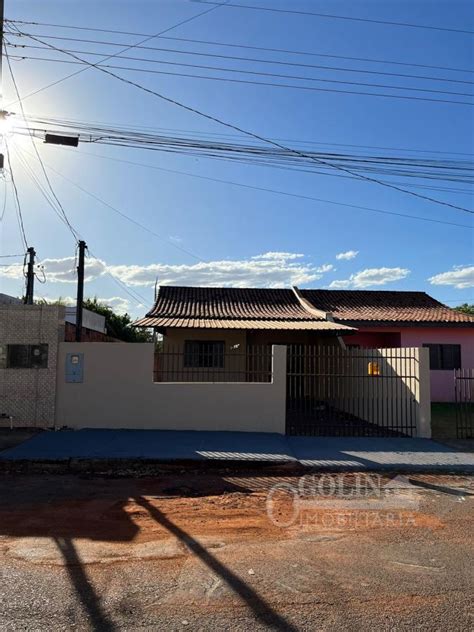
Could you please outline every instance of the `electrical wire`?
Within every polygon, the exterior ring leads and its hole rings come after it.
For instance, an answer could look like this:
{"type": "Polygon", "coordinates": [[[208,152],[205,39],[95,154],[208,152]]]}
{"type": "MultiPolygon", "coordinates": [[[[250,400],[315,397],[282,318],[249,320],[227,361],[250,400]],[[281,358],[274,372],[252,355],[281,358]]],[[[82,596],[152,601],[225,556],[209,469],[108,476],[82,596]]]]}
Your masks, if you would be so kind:
{"type": "MultiPolygon", "coordinates": [[[[142,304],[147,304],[148,300],[141,295],[135,290],[131,290],[123,281],[114,275],[105,267],[105,274],[111,278],[117,286],[121,288],[127,295],[131,297],[138,306],[142,304]]],[[[91,252],[90,248],[88,248],[88,253],[92,258],[100,263],[104,262],[91,252]]]]}
{"type": "MultiPolygon", "coordinates": [[[[474,31],[463,29],[445,27],[405,22],[398,22],[378,19],[364,18],[359,17],[330,14],[290,9],[281,9],[273,7],[266,7],[250,5],[244,5],[235,3],[231,4],[225,4],[225,8],[232,8],[272,12],[277,13],[290,14],[340,20],[351,21],[409,28],[422,29],[465,34],[474,35],[474,31]]],[[[209,4],[223,6],[223,4],[206,0],[190,0],[199,4],[209,4]]]]}
{"type": "Polygon", "coordinates": [[[55,213],[60,221],[67,226],[67,225],[63,216],[60,212],[55,204],[53,199],[43,186],[31,167],[22,155],[22,153],[18,147],[15,147],[18,160],[20,161],[26,172],[29,176],[47,203],[52,209],[55,213]]]}
{"type": "MultiPolygon", "coordinates": [[[[75,61],[45,58],[24,55],[19,57],[14,61],[30,60],[62,64],[91,66],[105,72],[109,69],[177,77],[184,78],[198,79],[231,83],[262,86],[287,89],[355,95],[406,100],[459,105],[474,106],[472,102],[448,99],[435,98],[384,93],[380,92],[367,92],[360,90],[342,90],[334,88],[322,88],[311,86],[250,80],[238,79],[227,77],[216,77],[205,75],[137,68],[112,64],[92,63],[85,60],[75,61]]],[[[46,89],[56,85],[63,80],[59,80],[23,96],[23,101],[46,89]]],[[[342,82],[334,80],[313,79],[317,81],[371,86],[371,84],[361,84],[354,82],[342,82]]],[[[393,86],[387,86],[391,89],[419,90],[426,93],[426,89],[404,88],[393,86]]],[[[67,51],[61,51],[58,48],[58,52],[63,52],[79,59],[76,55],[67,51]]],[[[16,103],[15,101],[8,104],[8,108],[16,103]]],[[[465,93],[469,98],[472,94],[465,93]]],[[[68,76],[73,76],[79,73],[74,73],[68,76]]],[[[441,91],[427,91],[431,92],[443,92],[441,91]]],[[[464,93],[451,93],[463,95],[464,93]]],[[[109,72],[113,76],[119,76],[109,72]]],[[[378,87],[374,83],[372,87],[378,87]]]]}
{"type": "MultiPolygon", "coordinates": [[[[48,165],[48,168],[57,175],[84,193],[102,204],[128,221],[162,241],[170,245],[180,251],[201,262],[205,262],[204,259],[192,252],[180,246],[171,240],[164,237],[135,219],[125,213],[89,190],[74,181],[50,165],[48,165]]],[[[29,154],[30,153],[25,150],[25,153],[29,154]]]]}
{"type": "MultiPolygon", "coordinates": [[[[204,52],[198,51],[188,51],[166,48],[135,45],[136,49],[202,57],[207,57],[237,61],[294,67],[350,73],[388,76],[409,79],[474,85],[474,81],[401,73],[397,73],[375,70],[330,66],[278,60],[272,60],[204,52]]],[[[41,34],[34,34],[45,39],[63,40],[112,46],[120,46],[123,44],[97,40],[49,36],[41,34]]],[[[152,63],[167,63],[167,62],[149,58],[128,56],[117,53],[113,58],[152,63]]],[[[38,50],[49,50],[43,46],[35,46],[28,44],[15,44],[8,41],[8,46],[15,49],[38,50]]],[[[98,56],[103,56],[104,53],[85,50],[63,49],[74,53],[98,56]]],[[[9,35],[16,37],[27,37],[31,34],[9,31],[9,35]]],[[[207,68],[207,66],[195,66],[198,67],[207,68]]]]}
{"type": "MultiPolygon", "coordinates": [[[[339,202],[280,190],[240,183],[233,181],[195,174],[184,171],[165,168],[147,164],[95,154],[94,153],[81,151],[82,154],[88,155],[94,157],[146,168],[154,169],[162,172],[175,174],[238,187],[281,195],[301,199],[345,207],[360,210],[382,214],[391,215],[404,218],[459,227],[474,230],[474,225],[468,225],[430,218],[380,209],[339,202]]],[[[71,152],[65,148],[60,148],[71,154],[79,155],[75,152],[71,152]]]]}
{"type": "Polygon", "coordinates": [[[4,182],[4,191],[2,209],[0,216],[0,223],[2,223],[4,219],[5,214],[7,205],[7,183],[5,178],[2,178],[4,182]]]}
{"type": "MultiPolygon", "coordinates": [[[[379,63],[403,66],[416,67],[474,74],[473,68],[457,68],[409,62],[403,62],[391,60],[329,54],[310,51],[305,51],[239,44],[210,40],[202,40],[198,39],[172,36],[160,36],[160,39],[232,48],[289,54],[293,55],[330,58],[373,63],[379,63]]],[[[19,20],[12,20],[6,19],[5,23],[19,24],[52,27],[57,28],[107,33],[139,37],[145,36],[148,34],[134,32],[81,26],[38,22],[31,22],[19,20]]],[[[76,41],[94,41],[85,39],[48,36],[37,34],[40,36],[51,39],[58,39],[76,41]]],[[[137,48],[149,48],[147,47],[137,46],[137,48]]]]}
{"type": "MultiPolygon", "coordinates": [[[[191,137],[162,135],[138,131],[134,129],[103,127],[87,123],[56,119],[40,118],[30,118],[27,133],[43,140],[47,134],[67,134],[77,137],[81,143],[89,143],[151,150],[241,162],[247,164],[289,168],[302,164],[308,167],[313,165],[312,161],[260,144],[245,144],[233,142],[221,142],[213,139],[207,140],[195,139],[191,137]]],[[[349,166],[354,170],[408,178],[445,180],[451,182],[474,183],[474,165],[473,161],[446,160],[397,156],[367,155],[313,151],[305,150],[307,154],[349,166]]],[[[452,192],[471,193],[467,191],[449,188],[427,187],[437,190],[447,190],[452,192]]],[[[297,169],[304,172],[323,173],[314,168],[297,169]]],[[[23,128],[13,128],[16,135],[24,133],[23,128]]],[[[335,173],[329,175],[340,177],[354,177],[335,173]]],[[[416,187],[427,188],[422,185],[410,185],[416,187]]]]}
{"type": "MultiPolygon", "coordinates": [[[[463,68],[457,68],[409,62],[403,62],[391,60],[329,54],[306,51],[239,44],[212,40],[202,40],[198,39],[172,36],[160,36],[160,38],[165,40],[185,42],[224,47],[263,51],[289,54],[303,56],[321,57],[373,63],[379,63],[403,66],[424,68],[473,74],[474,70],[463,68]]],[[[143,33],[87,27],[83,27],[71,25],[36,22],[30,22],[18,20],[5,20],[5,23],[31,25],[96,32],[110,33],[137,37],[147,35],[143,33]]],[[[85,39],[48,36],[37,34],[50,39],[68,39],[72,41],[89,41],[85,39]]]]}
{"type": "MultiPolygon", "coordinates": [[[[241,139],[246,137],[239,134],[208,132],[201,132],[193,130],[135,125],[129,125],[125,126],[122,124],[98,121],[85,122],[72,119],[60,119],[53,117],[46,117],[39,115],[32,115],[28,120],[38,123],[65,125],[83,126],[88,129],[98,126],[99,129],[112,129],[116,131],[137,131],[140,133],[151,133],[162,136],[164,132],[168,135],[171,133],[179,137],[183,136],[187,137],[208,138],[241,139]]],[[[303,145],[318,145],[340,147],[347,147],[365,149],[372,149],[392,151],[404,151],[412,153],[456,155],[461,155],[468,156],[472,158],[474,154],[463,152],[451,152],[429,149],[379,146],[329,142],[320,142],[312,140],[306,140],[286,138],[271,138],[274,140],[303,145]]]]}
{"type": "Polygon", "coordinates": [[[28,241],[26,235],[20,201],[18,191],[14,177],[10,156],[9,146],[7,141],[5,137],[6,154],[9,172],[10,174],[14,195],[18,222],[21,238],[26,251],[28,248],[28,241]]]}
{"type": "Polygon", "coordinates": [[[37,157],[41,167],[43,175],[47,183],[49,189],[55,201],[58,206],[66,224],[76,242],[78,239],[78,234],[72,225],[64,208],[53,188],[43,163],[39,152],[35,142],[34,141],[28,126],[27,119],[22,100],[20,95],[18,86],[11,65],[9,55],[5,46],[5,56],[15,90],[20,106],[21,112],[37,157]]]}
{"type": "MultiPolygon", "coordinates": [[[[222,5],[219,5],[203,11],[157,33],[152,35],[147,35],[145,38],[134,44],[129,45],[113,54],[109,55],[105,57],[97,63],[102,63],[116,57],[116,55],[124,53],[138,45],[142,45],[146,42],[156,38],[176,28],[192,21],[219,8],[222,5]]],[[[88,70],[88,68],[84,68],[53,82],[35,91],[35,94],[55,85],[57,85],[68,79],[88,70]]],[[[14,26],[15,30],[19,32],[18,28],[14,26]]],[[[224,6],[228,0],[221,4],[224,6]]],[[[28,98],[31,94],[24,98],[28,98]]],[[[95,66],[93,63],[91,67],[95,66]]]]}
{"type": "MultiPolygon", "coordinates": [[[[416,88],[408,86],[400,86],[385,84],[347,81],[278,73],[255,71],[205,65],[135,57],[116,55],[116,59],[124,59],[141,62],[154,63],[158,64],[225,72],[267,77],[305,81],[351,85],[367,87],[386,88],[396,90],[404,90],[414,92],[419,92],[459,96],[474,97],[474,94],[470,93],[457,92],[427,88],[416,88]]],[[[81,50],[69,49],[63,49],[63,53],[74,53],[92,56],[102,56],[102,53],[81,50]]],[[[24,46],[21,48],[29,48],[49,51],[47,47],[42,47],[24,46]]],[[[474,85],[474,82],[464,81],[446,80],[452,82],[474,85]]],[[[411,76],[412,79],[426,79],[435,80],[437,79],[411,76]]],[[[38,57],[22,56],[23,59],[39,59],[38,57]]],[[[140,68],[129,68],[130,70],[143,71],[146,69],[140,68]]],[[[347,72],[347,69],[341,69],[333,68],[332,70],[347,72]]],[[[51,58],[49,61],[54,62],[59,61],[51,58]]],[[[10,47],[17,47],[17,46],[9,44],[10,47]]],[[[109,64],[104,67],[111,67],[109,64]]],[[[99,61],[98,65],[103,65],[99,61]]],[[[325,70],[330,68],[323,67],[325,70]]],[[[389,73],[379,73],[382,74],[391,74],[389,73]]]]}
{"type": "MultiPolygon", "coordinates": [[[[125,84],[133,86],[146,93],[154,96],[166,102],[206,119],[260,141],[274,146],[285,151],[290,152],[308,159],[308,155],[301,151],[281,144],[266,138],[256,133],[227,122],[215,116],[208,114],[175,99],[171,98],[129,79],[127,79],[102,67],[93,66],[99,70],[106,74],[115,78],[125,84]]],[[[362,180],[380,185],[417,198],[464,212],[474,214],[473,210],[412,191],[403,188],[396,185],[381,181],[375,178],[362,174],[358,174],[345,167],[312,157],[311,159],[318,164],[323,164],[358,177],[362,180]]],[[[75,54],[69,53],[67,54],[74,57],[82,62],[86,61],[75,56],[75,54]]],[[[58,50],[52,44],[45,43],[53,49],[58,50]]]]}

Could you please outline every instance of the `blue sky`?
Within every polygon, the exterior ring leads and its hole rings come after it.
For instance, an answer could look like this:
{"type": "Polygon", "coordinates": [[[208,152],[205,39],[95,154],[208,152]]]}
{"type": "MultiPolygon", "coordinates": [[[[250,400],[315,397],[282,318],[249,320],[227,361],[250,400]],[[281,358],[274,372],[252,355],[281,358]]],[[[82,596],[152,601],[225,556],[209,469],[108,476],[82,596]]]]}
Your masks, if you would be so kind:
{"type": "MultiPolygon", "coordinates": [[[[128,148],[83,144],[76,149],[59,148],[36,141],[56,192],[71,220],[99,261],[90,259],[86,295],[103,298],[137,316],[152,303],[154,283],[263,286],[340,287],[377,289],[422,290],[451,305],[474,301],[474,261],[472,229],[379,214],[328,203],[346,203],[473,226],[471,215],[374,184],[341,177],[314,174],[128,148]],[[50,169],[55,170],[161,235],[161,240],[130,223],[50,169]],[[328,200],[319,202],[221,183],[159,169],[166,169],[328,200]],[[131,297],[106,271],[127,284],[131,297]],[[128,164],[124,160],[148,165],[154,169],[128,164]]],[[[473,150],[472,106],[270,87],[117,71],[148,87],[264,137],[283,139],[289,147],[302,140],[321,150],[379,154],[388,152],[365,147],[395,148],[390,154],[469,160],[473,150]]],[[[168,35],[238,44],[459,68],[472,68],[474,35],[265,11],[221,7],[172,31],[168,35]]],[[[111,126],[145,127],[226,135],[233,132],[126,85],[92,68],[75,77],[23,100],[26,114],[105,123],[111,126]]],[[[52,1],[6,0],[6,18],[111,29],[149,34],[163,30],[211,6],[185,0],[135,1],[52,1]]],[[[28,240],[44,263],[46,284],[37,284],[37,295],[49,298],[75,296],[74,239],[42,197],[23,165],[25,160],[41,180],[42,175],[29,138],[8,139],[28,240]]],[[[242,0],[243,4],[474,30],[472,3],[455,0],[392,1],[242,0]]],[[[12,67],[22,96],[75,71],[76,66],[12,59],[12,67]]],[[[346,80],[472,92],[472,85],[446,84],[349,73],[272,67],[271,71],[346,80]]],[[[442,77],[473,82],[473,74],[311,57],[309,63],[442,77]]],[[[7,202],[0,235],[0,254],[23,252],[10,183],[7,176],[7,202]]],[[[0,291],[20,295],[23,284],[18,259],[0,261],[0,291]]],[[[474,209],[472,194],[411,189],[457,205],[474,209]]],[[[30,33],[97,38],[98,34],[41,26],[21,26],[30,33]]],[[[4,67],[4,108],[20,113],[8,71],[4,67]]],[[[229,49],[161,40],[166,46],[229,54],[229,49]]],[[[303,56],[253,51],[251,57],[308,62],[303,56]]],[[[101,35],[129,45],[140,40],[139,36],[101,35]]],[[[268,71],[268,67],[249,63],[235,67],[268,71]]],[[[91,46],[89,50],[115,52],[117,48],[91,46]]],[[[166,59],[182,61],[182,56],[170,54],[166,59]]]]}

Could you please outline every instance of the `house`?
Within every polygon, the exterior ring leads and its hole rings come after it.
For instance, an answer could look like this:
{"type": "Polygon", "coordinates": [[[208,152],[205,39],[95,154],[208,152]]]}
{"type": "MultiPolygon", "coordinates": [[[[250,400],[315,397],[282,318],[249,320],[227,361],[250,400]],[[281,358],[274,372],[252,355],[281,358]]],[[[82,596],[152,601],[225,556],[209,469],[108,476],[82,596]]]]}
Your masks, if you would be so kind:
{"type": "Polygon", "coordinates": [[[428,347],[430,352],[431,384],[432,401],[454,401],[453,368],[474,367],[474,317],[450,309],[423,292],[347,290],[251,289],[162,286],[159,291],[155,304],[145,317],[136,322],[135,326],[152,327],[164,336],[164,351],[171,348],[182,348],[184,368],[219,368],[226,349],[268,344],[315,345],[346,344],[353,347],[376,348],[428,347]]]}
{"type": "Polygon", "coordinates": [[[474,367],[474,317],[449,308],[423,292],[348,290],[302,290],[302,295],[313,305],[326,312],[330,312],[337,323],[348,325],[357,329],[357,333],[346,339],[347,344],[367,348],[428,347],[430,352],[431,386],[431,397],[433,402],[450,402],[455,400],[453,369],[474,367]]]}
{"type": "Polygon", "coordinates": [[[313,308],[301,297],[296,289],[258,289],[191,287],[161,286],[154,307],[145,317],[135,322],[135,326],[152,327],[164,335],[166,344],[182,344],[189,340],[204,341],[221,341],[228,345],[297,344],[315,344],[321,341],[334,340],[336,336],[353,333],[354,329],[350,326],[331,322],[322,311],[313,308]]]}

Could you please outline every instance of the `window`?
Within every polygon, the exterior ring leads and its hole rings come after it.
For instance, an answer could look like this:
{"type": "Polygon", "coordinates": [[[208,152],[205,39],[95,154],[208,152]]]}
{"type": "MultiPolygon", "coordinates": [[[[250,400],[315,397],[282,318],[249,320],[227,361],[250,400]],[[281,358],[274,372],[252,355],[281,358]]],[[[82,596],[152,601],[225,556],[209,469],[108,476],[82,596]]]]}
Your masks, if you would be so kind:
{"type": "Polygon", "coordinates": [[[48,344],[29,345],[10,344],[0,346],[0,368],[47,368],[48,364],[48,344]]]}
{"type": "Polygon", "coordinates": [[[184,356],[184,366],[187,368],[224,368],[225,343],[220,341],[219,342],[211,341],[185,341],[184,356]]]}
{"type": "Polygon", "coordinates": [[[449,370],[461,368],[461,345],[455,344],[435,344],[427,343],[422,346],[429,349],[430,357],[430,370],[449,370]]]}

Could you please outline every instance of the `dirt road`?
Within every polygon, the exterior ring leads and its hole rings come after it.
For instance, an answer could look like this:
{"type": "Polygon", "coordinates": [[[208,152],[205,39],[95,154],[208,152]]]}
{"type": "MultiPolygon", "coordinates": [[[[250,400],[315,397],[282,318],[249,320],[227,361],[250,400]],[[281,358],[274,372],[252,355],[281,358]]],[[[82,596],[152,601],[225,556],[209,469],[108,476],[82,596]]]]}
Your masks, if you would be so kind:
{"type": "Polygon", "coordinates": [[[0,479],[0,629],[5,630],[300,630],[416,629],[472,630],[473,565],[472,526],[474,483],[472,477],[418,476],[399,482],[382,498],[376,491],[394,485],[388,476],[372,481],[367,495],[354,473],[332,483],[329,477],[308,477],[301,486],[300,477],[223,471],[213,473],[172,471],[150,478],[115,478],[56,476],[6,476],[0,479]]]}

